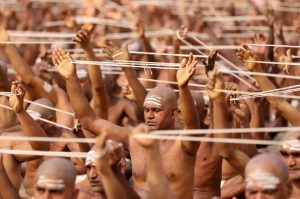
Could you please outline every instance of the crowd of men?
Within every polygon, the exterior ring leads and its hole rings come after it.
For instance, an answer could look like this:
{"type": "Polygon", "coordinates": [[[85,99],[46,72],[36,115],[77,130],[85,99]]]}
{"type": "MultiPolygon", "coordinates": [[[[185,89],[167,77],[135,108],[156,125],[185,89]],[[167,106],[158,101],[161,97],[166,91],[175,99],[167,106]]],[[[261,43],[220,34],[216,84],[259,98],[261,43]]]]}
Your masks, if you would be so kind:
{"type": "Polygon", "coordinates": [[[0,141],[0,199],[45,199],[225,199],[300,199],[300,131],[296,129],[300,124],[299,82],[300,34],[300,3],[296,0],[239,0],[235,1],[203,0],[153,1],[123,0],[41,1],[17,0],[12,2],[0,1],[0,141]]]}

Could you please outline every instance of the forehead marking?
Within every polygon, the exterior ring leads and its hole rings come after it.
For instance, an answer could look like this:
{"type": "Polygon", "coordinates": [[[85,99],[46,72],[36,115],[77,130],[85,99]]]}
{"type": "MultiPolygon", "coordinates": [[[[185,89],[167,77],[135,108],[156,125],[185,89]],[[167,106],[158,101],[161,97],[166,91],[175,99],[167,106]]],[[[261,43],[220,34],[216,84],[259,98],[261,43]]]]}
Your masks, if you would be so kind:
{"type": "Polygon", "coordinates": [[[55,189],[63,189],[65,186],[64,180],[62,179],[52,179],[48,178],[45,176],[40,176],[37,182],[37,186],[39,187],[55,189]]]}
{"type": "Polygon", "coordinates": [[[245,180],[246,186],[246,188],[259,187],[263,189],[275,189],[280,182],[280,179],[272,174],[267,172],[256,172],[247,176],[245,180]]]}
{"type": "Polygon", "coordinates": [[[299,140],[293,139],[295,140],[286,140],[282,142],[282,148],[291,150],[292,151],[299,151],[300,149],[300,140],[299,140]]]}

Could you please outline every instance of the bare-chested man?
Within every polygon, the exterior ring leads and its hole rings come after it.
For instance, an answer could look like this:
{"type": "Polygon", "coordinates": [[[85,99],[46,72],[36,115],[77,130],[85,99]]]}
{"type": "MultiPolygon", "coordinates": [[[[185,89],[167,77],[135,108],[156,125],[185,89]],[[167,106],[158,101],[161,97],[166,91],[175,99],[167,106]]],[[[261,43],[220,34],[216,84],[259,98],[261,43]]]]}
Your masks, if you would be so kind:
{"type": "MultiPolygon", "coordinates": [[[[98,171],[96,167],[96,162],[95,155],[96,147],[93,147],[88,153],[85,161],[85,165],[87,173],[87,178],[89,182],[89,186],[84,186],[82,189],[80,184],[76,184],[80,191],[79,194],[78,199],[91,198],[100,199],[105,198],[107,197],[104,190],[102,183],[101,176],[98,171]]],[[[114,143],[114,145],[118,145],[119,146],[118,150],[121,151],[116,155],[123,155],[121,156],[120,156],[118,161],[112,164],[112,171],[117,170],[119,174],[125,175],[125,153],[121,146],[119,145],[114,143]]],[[[111,141],[107,140],[107,142],[114,142],[116,141],[111,141]]]]}
{"type": "Polygon", "coordinates": [[[289,170],[289,175],[292,185],[292,192],[291,199],[295,199],[300,197],[300,154],[299,150],[300,144],[300,133],[298,132],[289,132],[283,135],[285,136],[282,139],[283,142],[279,149],[279,151],[289,170]]]}
{"type": "MultiPolygon", "coordinates": [[[[9,100],[10,105],[15,113],[20,124],[22,128],[22,132],[5,133],[1,136],[28,136],[47,137],[47,135],[44,131],[34,120],[23,108],[23,102],[24,96],[26,92],[25,88],[18,82],[13,82],[11,89],[12,95],[9,100]]],[[[38,158],[38,156],[24,155],[16,155],[4,154],[3,159],[4,167],[9,178],[11,182],[16,189],[19,189],[21,182],[21,164],[24,162],[30,161],[38,158]]],[[[1,142],[1,148],[5,149],[26,150],[33,150],[44,151],[49,150],[49,143],[37,142],[24,142],[10,141],[1,142]]]]}
{"type": "Polygon", "coordinates": [[[37,199],[51,198],[52,199],[76,199],[79,191],[75,188],[76,170],[73,164],[69,160],[61,158],[53,158],[43,162],[38,169],[35,177],[35,181],[34,198],[37,199]]]}
{"type": "MultiPolygon", "coordinates": [[[[143,155],[143,150],[131,136],[131,130],[117,126],[105,120],[96,117],[82,93],[78,92],[79,84],[78,78],[76,75],[76,70],[75,65],[71,63],[72,61],[71,57],[65,53],[62,49],[56,49],[53,54],[53,62],[57,67],[61,75],[66,79],[67,85],[67,90],[73,107],[83,127],[96,134],[100,134],[107,130],[109,138],[123,143],[129,150],[131,154],[134,181],[135,187],[139,190],[147,190],[145,167],[145,158],[143,155]]],[[[194,167],[196,154],[198,147],[197,143],[182,141],[170,141],[162,140],[160,145],[163,156],[163,165],[168,179],[170,183],[171,190],[175,197],[184,199],[193,198],[193,189],[194,167]],[[175,157],[176,163],[173,162],[175,157]]],[[[151,130],[161,129],[174,129],[174,120],[176,116],[177,108],[177,99],[175,93],[169,87],[157,87],[148,93],[144,102],[144,111],[145,121],[151,130]]],[[[128,52],[124,51],[117,51],[112,51],[113,57],[123,59],[122,56],[128,59],[128,52]]],[[[183,67],[187,67],[189,70],[196,66],[197,60],[186,61],[183,67]]]]}

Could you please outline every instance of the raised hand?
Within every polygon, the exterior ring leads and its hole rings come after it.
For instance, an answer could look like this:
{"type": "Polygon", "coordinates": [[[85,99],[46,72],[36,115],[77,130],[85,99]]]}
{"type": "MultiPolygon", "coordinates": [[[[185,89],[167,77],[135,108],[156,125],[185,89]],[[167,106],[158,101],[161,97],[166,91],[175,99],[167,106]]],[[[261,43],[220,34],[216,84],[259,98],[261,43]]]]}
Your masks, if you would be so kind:
{"type": "MultiPolygon", "coordinates": [[[[291,49],[288,49],[285,53],[279,50],[279,48],[274,48],[274,57],[277,62],[292,62],[292,56],[291,49]]],[[[288,75],[289,73],[288,69],[289,66],[290,65],[280,64],[278,65],[280,70],[286,72],[288,75]]]]}
{"type": "Polygon", "coordinates": [[[87,26],[83,26],[77,33],[74,39],[72,40],[74,41],[80,45],[81,47],[81,48],[85,49],[89,49],[90,47],[90,35],[93,28],[92,24],[87,26]]]}
{"type": "Polygon", "coordinates": [[[245,65],[249,70],[253,70],[256,64],[250,61],[254,61],[258,58],[257,57],[254,51],[250,49],[247,45],[243,45],[242,47],[238,49],[237,56],[245,65]]]}
{"type": "Polygon", "coordinates": [[[195,71],[195,68],[198,62],[195,56],[194,58],[192,53],[191,53],[188,60],[187,60],[184,58],[181,62],[180,66],[177,72],[176,77],[178,84],[179,87],[184,87],[188,85],[188,83],[195,71]]]}
{"type": "Polygon", "coordinates": [[[76,76],[76,68],[75,64],[71,63],[73,60],[69,54],[64,52],[61,48],[57,48],[56,50],[55,48],[52,54],[52,60],[54,64],[57,68],[60,74],[61,75],[66,79],[76,76]]]}
{"type": "Polygon", "coordinates": [[[110,167],[117,164],[121,159],[124,155],[124,152],[122,148],[124,146],[121,144],[111,140],[107,140],[107,135],[108,134],[104,133],[97,138],[95,155],[96,163],[97,168],[101,170],[106,169],[104,168],[110,167]]]}
{"type": "Polygon", "coordinates": [[[122,95],[126,98],[133,101],[136,101],[136,98],[130,86],[129,85],[128,81],[127,83],[123,84],[122,87],[122,95]]]}
{"type": "Polygon", "coordinates": [[[230,104],[230,109],[234,115],[235,119],[242,125],[246,125],[250,123],[250,111],[248,106],[245,101],[241,99],[242,100],[238,100],[232,101],[228,104],[230,104]]]}
{"type": "Polygon", "coordinates": [[[18,81],[14,81],[13,83],[12,81],[11,92],[12,94],[9,99],[9,103],[11,107],[15,113],[20,113],[24,111],[23,105],[24,97],[26,93],[26,90],[24,86],[18,81]]]}
{"type": "Polygon", "coordinates": [[[210,100],[214,100],[218,98],[222,93],[218,90],[221,89],[223,89],[224,85],[223,80],[220,73],[219,73],[215,71],[209,71],[208,74],[208,78],[207,85],[208,95],[210,99],[210,100]]]}
{"type": "Polygon", "coordinates": [[[105,45],[104,52],[108,57],[109,59],[119,61],[128,61],[129,59],[129,55],[128,48],[126,45],[124,49],[119,48],[113,45],[114,44],[110,44],[106,46],[105,45]]]}
{"type": "Polygon", "coordinates": [[[214,66],[215,62],[218,52],[217,50],[211,50],[209,53],[209,54],[206,60],[202,60],[202,62],[205,66],[205,71],[207,75],[209,71],[213,71],[214,70],[214,66]]]}
{"type": "MultiPolygon", "coordinates": [[[[262,34],[255,34],[253,39],[252,40],[253,43],[256,44],[267,44],[268,41],[266,37],[262,34]]],[[[253,46],[252,48],[255,53],[261,58],[263,58],[264,55],[266,51],[267,47],[265,46],[253,46]]]]}
{"type": "MultiPolygon", "coordinates": [[[[153,139],[141,138],[135,137],[135,139],[138,143],[138,144],[144,148],[151,148],[155,142],[155,140],[153,139]]],[[[136,127],[132,129],[132,134],[133,136],[137,134],[149,134],[150,131],[148,126],[145,124],[141,124],[136,127]]]]}

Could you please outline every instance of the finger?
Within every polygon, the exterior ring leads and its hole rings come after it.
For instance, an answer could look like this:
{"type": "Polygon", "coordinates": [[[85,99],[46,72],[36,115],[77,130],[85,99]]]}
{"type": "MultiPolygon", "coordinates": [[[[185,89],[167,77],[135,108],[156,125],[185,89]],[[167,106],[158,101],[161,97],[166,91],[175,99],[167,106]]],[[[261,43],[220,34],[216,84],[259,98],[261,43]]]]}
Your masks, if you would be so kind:
{"type": "Polygon", "coordinates": [[[187,59],[185,58],[181,61],[180,66],[180,68],[185,68],[187,63],[187,59]]]}
{"type": "Polygon", "coordinates": [[[192,61],[193,57],[193,54],[191,53],[189,54],[189,58],[187,64],[188,65],[190,65],[192,61]]]}

